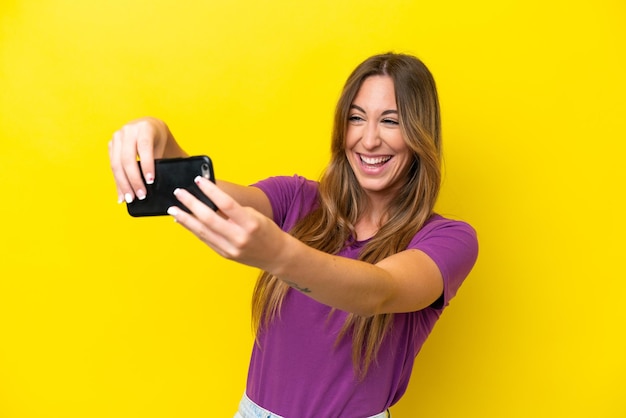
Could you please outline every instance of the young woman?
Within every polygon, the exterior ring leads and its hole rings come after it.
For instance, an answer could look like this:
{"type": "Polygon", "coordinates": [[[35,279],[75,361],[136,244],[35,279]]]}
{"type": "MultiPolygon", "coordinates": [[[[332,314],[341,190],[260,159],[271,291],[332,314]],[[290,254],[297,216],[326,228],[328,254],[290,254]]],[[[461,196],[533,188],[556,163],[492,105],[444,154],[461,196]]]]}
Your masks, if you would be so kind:
{"type": "MultiPolygon", "coordinates": [[[[219,207],[216,213],[181,188],[174,193],[191,214],[172,206],[169,215],[223,257],[258,268],[262,271],[254,290],[252,316],[257,342],[253,348],[245,394],[236,417],[341,418],[387,417],[389,409],[406,391],[414,359],[438,318],[474,265],[478,250],[475,231],[466,223],[447,219],[433,212],[440,185],[441,146],[439,105],[434,79],[425,65],[413,56],[392,53],[373,56],[361,63],[348,78],[336,109],[330,164],[319,182],[297,176],[268,178],[248,187],[217,180],[217,185],[198,177],[199,188],[219,207]]],[[[154,158],[187,156],[164,123],[151,117],[128,123],[115,133],[109,145],[110,159],[120,201],[145,198],[145,187],[135,161],[138,155],[147,183],[154,179],[154,158]]]]}

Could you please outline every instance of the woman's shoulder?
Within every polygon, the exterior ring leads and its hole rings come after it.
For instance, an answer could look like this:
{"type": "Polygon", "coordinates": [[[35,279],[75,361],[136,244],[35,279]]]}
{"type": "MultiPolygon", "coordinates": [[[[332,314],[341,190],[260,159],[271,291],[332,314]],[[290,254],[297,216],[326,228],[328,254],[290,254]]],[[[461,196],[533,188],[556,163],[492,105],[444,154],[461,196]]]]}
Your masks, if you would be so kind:
{"type": "Polygon", "coordinates": [[[415,235],[407,248],[419,249],[427,253],[436,261],[446,258],[455,259],[464,259],[468,265],[473,265],[476,260],[478,253],[478,240],[477,233],[474,227],[465,221],[446,217],[438,214],[434,214],[415,235]]]}

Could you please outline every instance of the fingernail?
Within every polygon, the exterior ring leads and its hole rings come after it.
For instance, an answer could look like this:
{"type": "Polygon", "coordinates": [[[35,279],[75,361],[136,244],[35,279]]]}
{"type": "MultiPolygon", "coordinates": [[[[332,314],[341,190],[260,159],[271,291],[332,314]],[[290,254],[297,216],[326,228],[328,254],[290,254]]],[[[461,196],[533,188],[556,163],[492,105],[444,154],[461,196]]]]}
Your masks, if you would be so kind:
{"type": "Polygon", "coordinates": [[[145,178],[146,184],[153,184],[154,182],[154,175],[151,173],[149,173],[145,175],[145,178]]]}
{"type": "Polygon", "coordinates": [[[141,190],[137,190],[136,195],[139,200],[142,200],[146,198],[146,195],[144,191],[140,189],[141,190]]]}
{"type": "Polygon", "coordinates": [[[201,177],[200,176],[196,176],[194,179],[194,181],[196,184],[200,183],[201,179],[201,177]]]}
{"type": "Polygon", "coordinates": [[[174,195],[177,195],[179,193],[180,189],[181,188],[176,188],[173,192],[174,195]]]}
{"type": "Polygon", "coordinates": [[[167,213],[170,215],[175,217],[178,213],[178,210],[174,207],[170,207],[167,209],[167,213]]]}
{"type": "Polygon", "coordinates": [[[133,200],[133,195],[129,193],[127,193],[124,195],[126,203],[131,203],[133,200]]]}
{"type": "Polygon", "coordinates": [[[124,195],[120,194],[119,196],[118,194],[118,199],[117,203],[120,204],[124,201],[124,195]]]}

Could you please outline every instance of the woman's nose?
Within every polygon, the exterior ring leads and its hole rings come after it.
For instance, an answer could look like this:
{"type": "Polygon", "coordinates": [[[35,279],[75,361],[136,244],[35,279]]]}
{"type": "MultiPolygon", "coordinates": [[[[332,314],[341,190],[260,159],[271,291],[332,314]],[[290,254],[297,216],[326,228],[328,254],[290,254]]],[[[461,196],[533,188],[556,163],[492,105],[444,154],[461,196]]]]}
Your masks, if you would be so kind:
{"type": "Polygon", "coordinates": [[[369,124],[365,127],[361,141],[363,145],[366,149],[373,149],[377,147],[381,144],[381,139],[379,133],[378,126],[369,124]]]}

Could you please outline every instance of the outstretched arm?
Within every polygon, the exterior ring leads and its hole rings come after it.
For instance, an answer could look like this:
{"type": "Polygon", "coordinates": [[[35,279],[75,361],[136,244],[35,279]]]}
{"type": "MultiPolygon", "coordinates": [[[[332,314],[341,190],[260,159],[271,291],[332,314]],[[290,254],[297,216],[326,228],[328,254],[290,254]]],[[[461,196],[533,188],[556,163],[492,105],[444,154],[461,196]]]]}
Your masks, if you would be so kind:
{"type": "Polygon", "coordinates": [[[193,212],[189,214],[173,207],[169,213],[181,224],[223,257],[270,272],[290,285],[322,303],[340,309],[366,316],[382,313],[415,311],[430,306],[443,292],[443,281],[440,271],[432,259],[419,250],[407,250],[389,257],[375,264],[368,263],[328,254],[309,247],[283,231],[268,217],[253,208],[243,206],[217,186],[202,178],[197,178],[198,186],[221,210],[216,214],[184,190],[177,190],[176,197],[193,212]]]}

